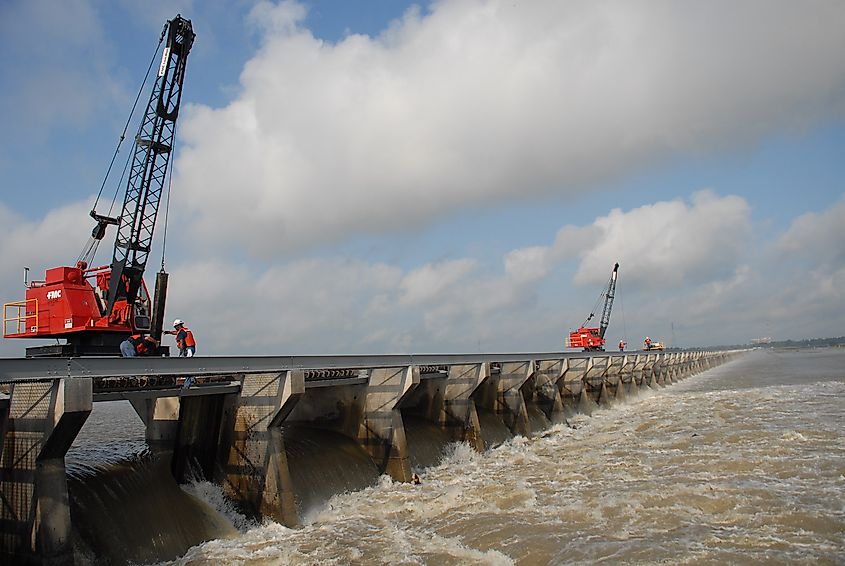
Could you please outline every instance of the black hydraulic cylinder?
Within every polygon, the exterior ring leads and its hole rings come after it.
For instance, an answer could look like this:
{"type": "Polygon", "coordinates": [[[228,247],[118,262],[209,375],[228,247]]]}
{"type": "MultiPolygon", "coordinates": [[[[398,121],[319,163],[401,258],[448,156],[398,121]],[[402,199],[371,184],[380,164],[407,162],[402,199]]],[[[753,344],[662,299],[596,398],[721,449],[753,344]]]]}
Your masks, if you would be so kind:
{"type": "Polygon", "coordinates": [[[152,309],[152,314],[150,334],[156,341],[161,342],[163,327],[163,322],[166,300],[168,279],[169,275],[163,269],[157,273],[152,309]]]}

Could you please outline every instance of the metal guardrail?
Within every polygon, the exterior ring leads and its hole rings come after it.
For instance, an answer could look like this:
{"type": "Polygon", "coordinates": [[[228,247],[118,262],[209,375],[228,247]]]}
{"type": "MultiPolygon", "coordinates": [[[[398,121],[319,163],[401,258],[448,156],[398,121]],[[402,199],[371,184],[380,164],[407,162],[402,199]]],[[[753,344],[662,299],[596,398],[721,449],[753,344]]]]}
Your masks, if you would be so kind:
{"type": "MultiPolygon", "coordinates": [[[[645,354],[650,352],[635,351],[619,353],[621,352],[570,352],[514,353],[362,355],[322,356],[241,356],[237,357],[219,356],[180,358],[106,358],[98,357],[84,358],[0,358],[0,383],[61,377],[76,378],[136,376],[188,376],[275,372],[298,370],[360,369],[410,366],[442,366],[488,362],[510,362],[556,360],[567,358],[577,358],[645,354]]],[[[662,353],[682,352],[677,350],[662,353]]]]}
{"type": "Polygon", "coordinates": [[[3,304],[3,336],[6,337],[15,334],[24,334],[28,333],[31,327],[38,329],[39,325],[39,317],[38,300],[34,298],[21,301],[12,302],[3,304]],[[33,314],[27,314],[28,309],[30,303],[34,303],[33,314]],[[34,325],[31,326],[26,323],[30,318],[34,318],[34,325]],[[13,323],[14,331],[8,332],[9,323],[13,323]],[[11,314],[10,311],[16,311],[11,314]]]}

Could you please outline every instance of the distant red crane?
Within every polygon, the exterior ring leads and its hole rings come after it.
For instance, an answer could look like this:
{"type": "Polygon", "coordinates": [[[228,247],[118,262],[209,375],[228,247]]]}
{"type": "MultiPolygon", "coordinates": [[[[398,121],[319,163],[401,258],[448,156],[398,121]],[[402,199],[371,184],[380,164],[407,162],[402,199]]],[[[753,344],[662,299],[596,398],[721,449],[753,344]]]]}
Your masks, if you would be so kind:
{"type": "Polygon", "coordinates": [[[577,330],[570,332],[565,344],[569,348],[581,348],[585,351],[604,351],[605,335],[608,326],[615,293],[619,264],[615,263],[607,288],[598,299],[596,305],[601,301],[602,295],[604,298],[604,302],[602,314],[599,327],[588,327],[586,326],[594,316],[595,308],[577,330]]]}

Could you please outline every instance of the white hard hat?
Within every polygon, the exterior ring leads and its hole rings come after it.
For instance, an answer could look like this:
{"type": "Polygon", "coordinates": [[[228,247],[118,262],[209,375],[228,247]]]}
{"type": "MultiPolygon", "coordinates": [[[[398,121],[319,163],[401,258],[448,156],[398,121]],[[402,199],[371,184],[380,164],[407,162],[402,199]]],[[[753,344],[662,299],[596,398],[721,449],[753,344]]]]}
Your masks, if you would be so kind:
{"type": "Polygon", "coordinates": [[[177,319],[174,320],[173,325],[174,327],[182,325],[184,325],[184,321],[181,321],[183,320],[177,318],[177,319]]]}

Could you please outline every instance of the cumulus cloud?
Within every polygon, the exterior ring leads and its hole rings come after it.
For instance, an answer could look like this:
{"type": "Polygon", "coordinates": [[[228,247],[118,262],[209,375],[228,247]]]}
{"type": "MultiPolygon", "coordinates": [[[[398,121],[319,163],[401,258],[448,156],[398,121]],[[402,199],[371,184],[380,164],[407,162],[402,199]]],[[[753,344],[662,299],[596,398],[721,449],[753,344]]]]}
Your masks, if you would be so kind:
{"type": "Polygon", "coordinates": [[[826,263],[831,263],[840,267],[845,266],[845,195],[836,204],[827,210],[820,213],[810,212],[802,215],[793,220],[788,230],[779,239],[777,245],[778,249],[791,255],[808,256],[821,259],[826,263]]]}
{"type": "MultiPolygon", "coordinates": [[[[842,201],[825,210],[797,217],[774,245],[743,236],[751,227],[748,206],[741,198],[703,191],[686,201],[663,201],[625,211],[615,210],[585,226],[563,226],[547,244],[510,250],[491,264],[474,257],[414,264],[404,268],[382,262],[327,256],[256,265],[239,259],[171,259],[167,318],[183,317],[197,334],[203,355],[374,353],[398,352],[553,351],[563,347],[563,335],[581,321],[604,284],[617,257],[621,263],[618,293],[609,335],[611,343],[623,337],[633,344],[647,334],[680,345],[739,343],[764,334],[784,337],[839,335],[845,320],[845,264],[833,254],[800,254],[801,247],[822,239],[837,247],[842,201]],[[650,230],[670,232],[679,250],[667,249],[641,266],[641,237],[650,230]],[[564,242],[586,235],[598,250],[575,254],[564,242]],[[792,250],[801,268],[771,260],[792,250]],[[571,285],[579,276],[585,278],[581,287],[571,285]],[[614,254],[620,244],[624,255],[614,254]]],[[[0,243],[0,262],[8,267],[31,265],[33,279],[45,268],[69,263],[82,246],[67,234],[86,235],[91,226],[86,214],[90,201],[54,210],[38,220],[27,220],[0,204],[0,220],[9,234],[0,243]]],[[[7,300],[23,298],[20,270],[3,270],[0,287],[7,300]]],[[[6,340],[0,346],[3,355],[21,355],[26,344],[6,340]]]]}
{"type": "MultiPolygon", "coordinates": [[[[261,269],[252,268],[244,264],[218,260],[191,261],[176,265],[171,271],[167,316],[183,318],[204,340],[204,353],[284,353],[279,351],[303,353],[348,352],[358,351],[371,340],[366,337],[385,325],[396,333],[396,340],[401,340],[401,328],[390,318],[395,315],[384,307],[386,293],[394,303],[401,275],[397,269],[385,265],[338,259],[307,259],[261,269]]],[[[386,340],[379,346],[390,349],[394,342],[386,340]]]]}
{"type": "Polygon", "coordinates": [[[172,268],[167,317],[180,317],[198,329],[202,329],[209,353],[327,353],[408,352],[415,349],[455,351],[474,346],[479,338],[499,335],[501,328],[491,324],[513,316],[513,310],[525,305],[531,293],[521,282],[500,274],[470,258],[445,262],[427,263],[405,270],[381,263],[335,258],[293,260],[264,269],[217,260],[192,261],[172,268]]]}
{"type": "Polygon", "coordinates": [[[826,210],[802,214],[793,220],[786,231],[778,238],[771,251],[771,262],[778,272],[775,278],[779,285],[769,294],[770,302],[769,317],[787,322],[795,326],[796,335],[804,334],[814,336],[826,333],[840,335],[845,328],[845,195],[826,210]]]}
{"type": "Polygon", "coordinates": [[[554,259],[549,248],[542,246],[532,246],[511,251],[504,257],[504,264],[506,273],[517,280],[528,281],[539,280],[546,276],[554,259]]]}
{"type": "Polygon", "coordinates": [[[412,305],[430,305],[435,301],[441,299],[444,292],[465,277],[477,267],[476,261],[467,259],[451,261],[425,265],[412,271],[402,278],[401,285],[402,294],[400,300],[403,304],[412,305]]]}
{"type": "Polygon", "coordinates": [[[737,260],[745,249],[751,232],[750,209],[746,201],[738,196],[720,197],[709,191],[701,191],[693,194],[690,205],[679,199],[642,206],[626,213],[618,209],[612,210],[609,215],[596,220],[595,225],[602,235],[581,253],[581,262],[575,280],[580,283],[596,282],[606,278],[607,266],[615,256],[626,265],[626,279],[632,282],[659,287],[678,286],[690,281],[696,282],[709,278],[719,278],[732,270],[737,260]]]}
{"type": "Polygon", "coordinates": [[[750,207],[743,198],[731,195],[722,197],[708,190],[693,193],[689,203],[679,199],[646,205],[627,211],[615,209],[586,226],[567,225],[559,231],[554,243],[547,247],[532,247],[513,251],[506,257],[506,266],[509,272],[524,274],[537,278],[547,273],[551,266],[567,258],[577,258],[579,263],[574,282],[583,285],[596,285],[606,281],[615,262],[619,262],[626,284],[657,288],[678,287],[684,284],[720,279],[732,273],[747,247],[751,232],[750,207]]]}
{"type": "Polygon", "coordinates": [[[511,250],[502,256],[499,264],[486,264],[473,257],[425,263],[406,269],[359,260],[321,259],[295,260],[263,270],[245,266],[233,270],[220,262],[198,262],[175,274],[171,303],[182,309],[172,315],[183,317],[182,312],[198,313],[199,326],[215,333],[208,337],[211,347],[228,349],[226,335],[241,350],[271,353],[274,347],[296,352],[433,351],[472,351],[479,347],[529,350],[561,348],[564,331],[581,321],[609,275],[614,260],[622,262],[616,323],[618,329],[627,303],[631,331],[656,333],[657,321],[684,320],[700,334],[687,333],[683,338],[706,340],[706,333],[750,294],[758,309],[760,298],[753,295],[759,274],[744,261],[753,255],[749,206],[742,198],[700,191],[688,200],[661,201],[627,211],[615,210],[585,226],[564,225],[550,243],[511,250]],[[574,261],[574,280],[582,282],[582,290],[549,293],[543,281],[570,268],[574,261]],[[198,291],[190,280],[211,281],[198,291]],[[202,307],[209,304],[221,305],[212,312],[202,307]],[[590,243],[573,249],[572,241],[590,243]]]}
{"type": "Polygon", "coordinates": [[[262,35],[262,47],[242,70],[240,95],[219,110],[195,104],[185,114],[180,129],[184,146],[178,161],[179,197],[190,210],[186,217],[198,236],[214,243],[244,247],[263,258],[364,233],[387,233],[420,226],[463,207],[485,205],[548,193],[568,194],[682,153],[716,151],[752,143],[764,134],[813,125],[817,120],[845,114],[845,12],[840,2],[710,2],[694,7],[671,2],[640,4],[458,0],[434,2],[426,13],[413,8],[379,37],[351,35],[335,43],[320,40],[301,25],[306,11],[295,2],[258,3],[250,19],[262,35]]]}
{"type": "Polygon", "coordinates": [[[91,201],[82,201],[50,210],[41,218],[33,220],[19,215],[0,202],[0,223],[4,228],[4,237],[0,239],[0,265],[4,266],[0,273],[4,291],[8,292],[11,279],[21,288],[22,279],[17,279],[24,266],[31,267],[30,278],[42,279],[45,269],[61,265],[67,265],[79,255],[93,226],[88,213],[91,207],[91,201]],[[79,235],[76,239],[68,235],[79,235]]]}

